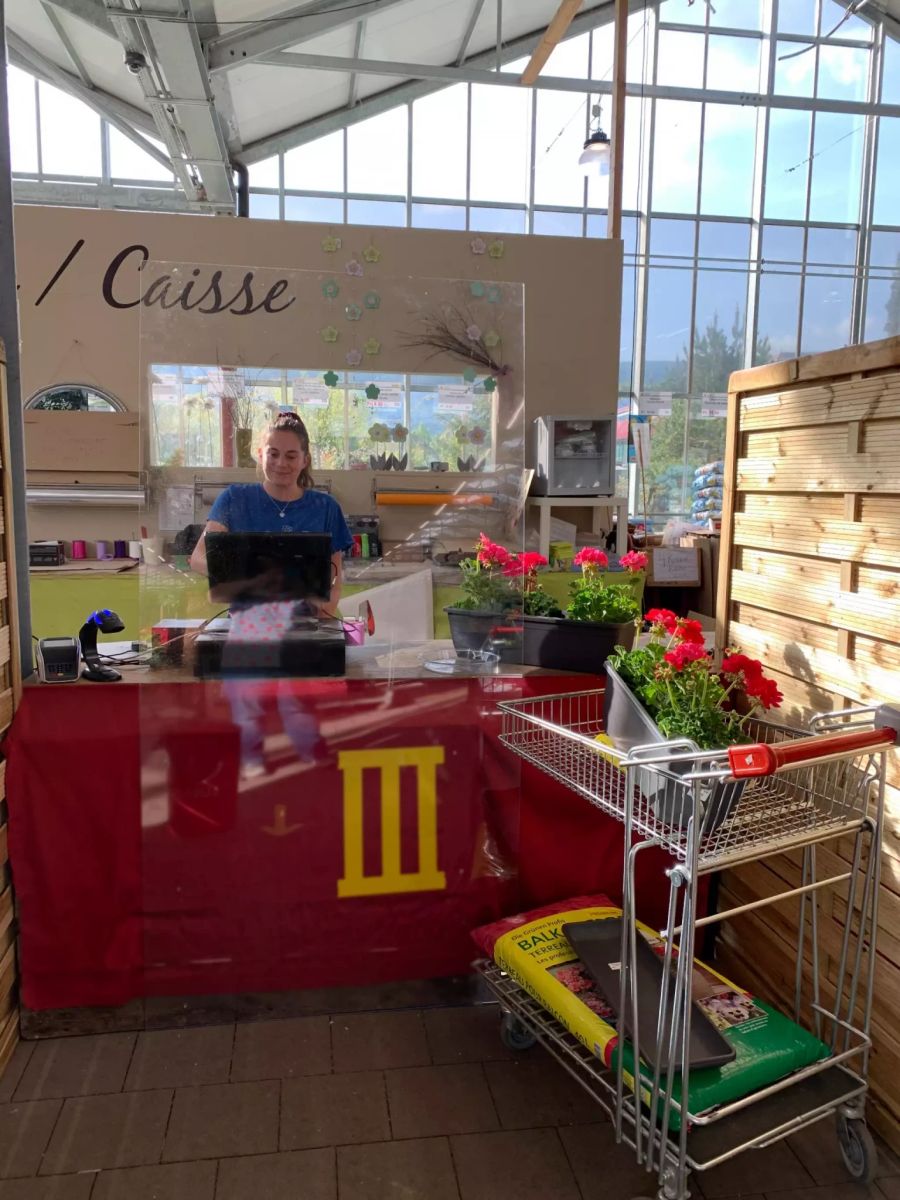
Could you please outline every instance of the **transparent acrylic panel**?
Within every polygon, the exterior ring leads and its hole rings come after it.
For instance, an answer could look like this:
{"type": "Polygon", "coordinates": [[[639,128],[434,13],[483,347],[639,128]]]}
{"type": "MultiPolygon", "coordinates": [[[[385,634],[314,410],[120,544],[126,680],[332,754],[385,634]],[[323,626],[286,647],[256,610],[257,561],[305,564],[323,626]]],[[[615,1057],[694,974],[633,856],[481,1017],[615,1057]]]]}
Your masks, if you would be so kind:
{"type": "Polygon", "coordinates": [[[481,534],[514,555],[523,550],[524,464],[523,302],[521,286],[497,281],[396,278],[385,273],[376,235],[342,231],[322,248],[323,269],[315,271],[147,262],[139,275],[143,450],[149,494],[141,519],[140,628],[122,634],[148,644],[138,714],[141,767],[141,985],[147,995],[219,997],[465,975],[472,956],[469,929],[515,907],[519,864],[519,769],[496,746],[495,701],[524,695],[529,686],[521,667],[522,576],[506,575],[492,552],[477,572],[459,567],[458,552],[471,554],[481,534]],[[311,479],[293,496],[304,460],[298,417],[309,437],[311,479]],[[463,610],[451,641],[452,611],[467,592],[484,610],[463,610]],[[325,596],[339,568],[342,594],[325,596]],[[213,512],[211,525],[198,552],[196,539],[213,512]]]}

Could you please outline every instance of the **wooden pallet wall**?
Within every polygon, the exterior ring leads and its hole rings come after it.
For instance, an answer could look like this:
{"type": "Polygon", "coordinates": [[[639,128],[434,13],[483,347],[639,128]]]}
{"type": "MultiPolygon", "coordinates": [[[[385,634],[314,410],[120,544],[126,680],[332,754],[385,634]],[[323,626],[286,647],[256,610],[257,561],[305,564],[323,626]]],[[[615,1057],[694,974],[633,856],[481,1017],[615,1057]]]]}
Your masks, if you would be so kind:
{"type": "MultiPolygon", "coordinates": [[[[888,700],[900,705],[900,337],[881,342],[737,373],[730,381],[722,551],[717,611],[717,644],[736,647],[764,661],[786,697],[781,716],[789,723],[805,723],[813,712],[888,700]]],[[[873,1020],[871,1121],[895,1148],[900,1149],[900,808],[900,752],[890,755],[873,1020]]],[[[730,922],[723,930],[720,952],[725,970],[790,1011],[796,968],[796,902],[761,909],[730,922]]],[[[743,904],[799,882],[799,854],[789,854],[725,873],[720,907],[743,904]]],[[[827,979],[833,981],[847,910],[847,888],[826,896],[819,911],[827,979]]],[[[846,872],[852,846],[844,839],[818,851],[819,874],[846,872]]]]}
{"type": "MultiPolygon", "coordinates": [[[[14,584],[15,572],[11,517],[11,489],[6,464],[8,460],[8,427],[5,347],[0,339],[0,739],[11,722],[21,683],[16,651],[17,637],[14,584]]],[[[14,901],[7,850],[7,810],[5,780],[5,763],[0,758],[0,1075],[4,1071],[18,1041],[19,1021],[16,991],[17,981],[14,901]]]]}

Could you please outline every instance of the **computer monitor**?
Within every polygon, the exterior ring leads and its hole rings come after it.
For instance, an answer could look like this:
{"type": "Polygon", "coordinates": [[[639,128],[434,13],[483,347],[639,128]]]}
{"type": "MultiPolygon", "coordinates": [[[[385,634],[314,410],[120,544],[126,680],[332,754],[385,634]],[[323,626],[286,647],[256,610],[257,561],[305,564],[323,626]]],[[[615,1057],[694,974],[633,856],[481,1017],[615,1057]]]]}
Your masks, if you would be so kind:
{"type": "Polygon", "coordinates": [[[328,600],[332,584],[331,538],[329,534],[305,533],[210,532],[206,536],[206,553],[210,595],[217,602],[258,602],[281,600],[328,600]]]}

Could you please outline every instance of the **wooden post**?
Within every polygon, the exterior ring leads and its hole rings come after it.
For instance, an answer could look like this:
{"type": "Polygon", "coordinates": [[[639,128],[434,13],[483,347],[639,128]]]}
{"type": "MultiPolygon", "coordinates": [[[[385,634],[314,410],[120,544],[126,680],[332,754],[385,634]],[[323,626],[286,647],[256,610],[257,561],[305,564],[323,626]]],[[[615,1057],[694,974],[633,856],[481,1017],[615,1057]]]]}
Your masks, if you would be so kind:
{"type": "Polygon", "coordinates": [[[607,236],[611,238],[621,238],[624,152],[625,96],[627,47],[627,26],[629,11],[628,0],[615,0],[615,28],[612,103],[611,153],[610,168],[607,236]]]}

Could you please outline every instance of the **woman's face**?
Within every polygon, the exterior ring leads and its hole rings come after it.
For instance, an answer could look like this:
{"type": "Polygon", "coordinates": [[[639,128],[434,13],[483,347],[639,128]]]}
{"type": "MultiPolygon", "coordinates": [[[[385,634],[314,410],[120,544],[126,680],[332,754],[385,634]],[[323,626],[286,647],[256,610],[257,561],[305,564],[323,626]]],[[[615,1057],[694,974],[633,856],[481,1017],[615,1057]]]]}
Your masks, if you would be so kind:
{"type": "Polygon", "coordinates": [[[265,437],[259,452],[263,474],[266,480],[279,486],[293,485],[302,470],[309,465],[310,457],[302,448],[299,438],[291,431],[279,430],[270,433],[265,437]]]}

